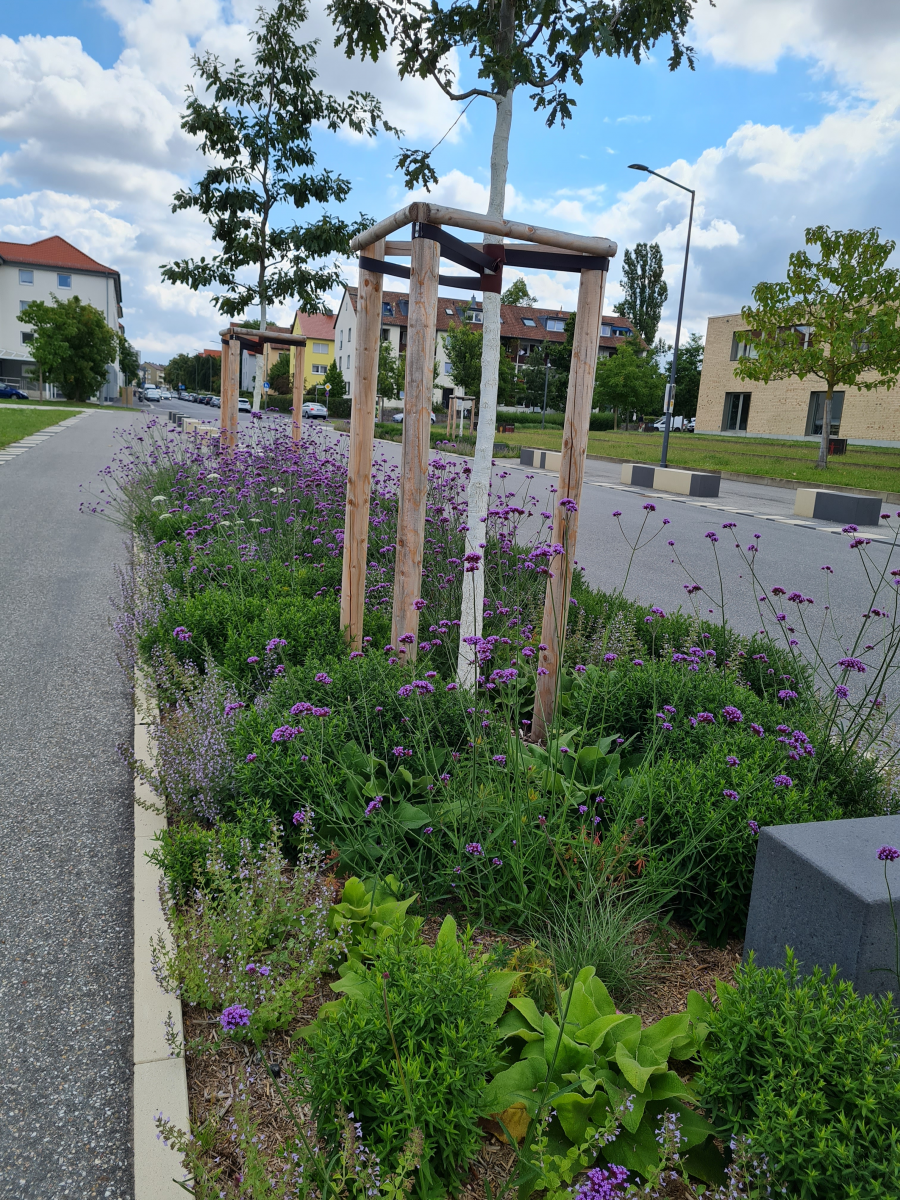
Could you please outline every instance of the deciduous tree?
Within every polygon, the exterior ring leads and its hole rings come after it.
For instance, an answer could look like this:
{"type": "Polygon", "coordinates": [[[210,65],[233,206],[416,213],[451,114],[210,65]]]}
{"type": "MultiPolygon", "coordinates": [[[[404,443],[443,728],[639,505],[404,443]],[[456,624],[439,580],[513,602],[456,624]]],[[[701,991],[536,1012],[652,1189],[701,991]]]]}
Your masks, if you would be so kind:
{"type": "Polygon", "coordinates": [[[750,352],[739,358],[734,371],[739,378],[764,382],[790,378],[818,378],[825,386],[825,401],[818,467],[826,469],[834,390],[854,386],[867,391],[896,386],[900,372],[900,270],[885,265],[895,248],[894,240],[879,238],[879,228],[841,231],[819,226],[806,229],[805,245],[818,248],[815,259],[804,249],[790,254],[785,283],[758,283],[751,293],[756,304],[741,309],[749,331],[745,344],[750,352]]]}
{"type": "Polygon", "coordinates": [[[537,297],[529,293],[526,282],[523,278],[517,278],[501,295],[500,300],[503,305],[523,306],[532,307],[537,305],[537,297]]]}
{"type": "Polygon", "coordinates": [[[137,352],[125,336],[121,332],[118,336],[118,352],[119,366],[124,378],[124,386],[128,387],[140,381],[140,360],[137,352]]]}
{"type": "MultiPolygon", "coordinates": [[[[575,102],[569,87],[581,83],[585,56],[629,57],[638,64],[662,37],[671,38],[670,70],[685,60],[692,65],[691,48],[682,42],[695,0],[481,0],[330,0],[328,8],[336,30],[335,45],[343,45],[348,55],[377,58],[391,47],[401,75],[432,79],[455,102],[485,97],[495,106],[487,216],[503,218],[514,93],[519,86],[527,87],[535,110],[545,113],[548,126],[570,119],[575,102]],[[453,65],[461,56],[473,59],[479,83],[459,89],[453,65]]],[[[500,353],[500,295],[485,292],[480,420],[468,491],[467,553],[478,553],[487,511],[497,405],[500,353]]],[[[483,572],[471,572],[464,575],[459,671],[465,682],[474,682],[474,668],[464,638],[481,634],[483,572]]],[[[398,162],[410,186],[437,182],[429,152],[403,148],[398,162]]],[[[486,242],[501,241],[500,237],[486,235],[486,242]]]]}
{"type": "Polygon", "coordinates": [[[16,317],[21,322],[34,328],[34,335],[29,347],[31,356],[41,369],[44,380],[55,385],[68,400],[84,403],[99,393],[108,378],[108,366],[116,361],[119,344],[117,332],[110,328],[102,312],[74,296],[63,302],[54,296],[49,304],[42,301],[32,301],[16,317]]]}
{"type": "MultiPolygon", "coordinates": [[[[676,367],[676,389],[673,414],[685,417],[694,417],[696,414],[704,351],[704,340],[698,333],[692,333],[687,342],[679,349],[676,367]]],[[[671,356],[666,366],[666,375],[671,371],[671,356]]]]}
{"type": "Polygon", "coordinates": [[[614,306],[614,312],[631,319],[647,346],[653,345],[661,317],[663,307],[668,295],[668,289],[664,279],[664,267],[662,253],[658,243],[649,243],[638,242],[633,251],[626,249],[623,256],[622,285],[625,295],[623,300],[614,306]]]}
{"type": "Polygon", "coordinates": [[[662,410],[665,387],[665,378],[660,371],[655,359],[638,354],[630,341],[622,344],[614,355],[598,362],[594,390],[594,407],[602,409],[619,409],[632,410],[642,413],[657,413],[662,410]]]}
{"type": "MultiPolygon", "coordinates": [[[[210,258],[186,259],[162,266],[162,276],[172,283],[185,283],[193,289],[220,288],[215,300],[218,311],[233,317],[258,304],[261,328],[267,328],[267,310],[273,303],[292,297],[303,311],[323,311],[322,293],[344,282],[336,263],[323,263],[329,256],[347,253],[350,237],[369,220],[351,224],[327,212],[306,224],[295,222],[276,223],[277,212],[345,201],[352,187],[347,179],[318,165],[312,134],[317,127],[373,135],[384,123],[379,103],[370,94],[351,91],[344,102],[321,89],[315,68],[316,41],[302,42],[298,36],[308,13],[303,0],[280,0],[270,11],[260,8],[257,25],[251,34],[251,63],[238,62],[228,69],[213,52],[193,58],[194,72],[203,87],[199,93],[190,85],[182,128],[199,139],[199,149],[211,162],[197,186],[176,192],[172,211],[196,209],[207,219],[220,252],[210,258]]],[[[257,371],[253,407],[259,409],[263,379],[257,371]]]]}

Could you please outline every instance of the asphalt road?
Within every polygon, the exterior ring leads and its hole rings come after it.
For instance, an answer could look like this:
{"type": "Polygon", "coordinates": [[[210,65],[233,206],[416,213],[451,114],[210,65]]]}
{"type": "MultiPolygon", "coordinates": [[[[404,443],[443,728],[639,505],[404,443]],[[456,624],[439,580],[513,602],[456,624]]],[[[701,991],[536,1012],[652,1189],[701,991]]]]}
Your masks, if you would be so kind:
{"type": "Polygon", "coordinates": [[[115,659],[108,598],[115,590],[114,563],[124,560],[123,530],[97,518],[79,515],[80,487],[111,459],[113,428],[131,418],[123,413],[91,412],[0,466],[0,948],[0,1000],[7,1030],[0,1047],[0,1197],[21,1200],[100,1197],[127,1200],[134,1195],[131,1138],[133,939],[133,799],[131,775],[115,748],[132,737],[133,717],[126,681],[115,659]]]}

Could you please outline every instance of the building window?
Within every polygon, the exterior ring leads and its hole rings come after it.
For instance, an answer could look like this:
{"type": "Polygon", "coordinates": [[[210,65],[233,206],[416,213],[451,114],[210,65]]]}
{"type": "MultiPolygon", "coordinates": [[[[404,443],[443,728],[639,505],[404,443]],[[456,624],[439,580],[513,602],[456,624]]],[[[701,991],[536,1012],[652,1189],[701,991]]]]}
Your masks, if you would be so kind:
{"type": "Polygon", "coordinates": [[[30,269],[19,269],[18,275],[20,285],[34,286],[34,272],[30,269]]]}
{"type": "Polygon", "coordinates": [[[328,354],[329,350],[329,344],[326,342],[314,342],[312,348],[314,354],[328,354]]]}
{"type": "Polygon", "coordinates": [[[747,330],[733,333],[730,358],[732,362],[745,357],[755,359],[759,356],[756,348],[752,341],[752,334],[747,330]]]}
{"type": "Polygon", "coordinates": [[[722,426],[722,431],[747,431],[748,419],[751,397],[751,393],[726,393],[722,426]]]}
{"type": "Polygon", "coordinates": [[[444,365],[443,372],[445,376],[452,376],[452,366],[450,362],[445,362],[444,365]]]}
{"type": "Polygon", "coordinates": [[[343,346],[343,331],[340,331],[339,338],[339,349],[342,350],[343,346]]]}
{"type": "Polygon", "coordinates": [[[473,323],[483,323],[483,313],[481,310],[473,309],[468,309],[466,313],[466,321],[473,323]]]}
{"type": "Polygon", "coordinates": [[[454,309],[449,307],[445,307],[444,311],[447,316],[452,316],[456,315],[454,309]]]}
{"type": "Polygon", "coordinates": [[[347,333],[348,348],[352,338],[352,327],[349,327],[347,333]]]}
{"type": "Polygon", "coordinates": [[[71,274],[58,273],[57,278],[57,286],[62,289],[71,289],[72,285],[72,278],[71,274]]]}
{"type": "Polygon", "coordinates": [[[20,335],[22,344],[28,344],[33,342],[35,336],[33,332],[26,332],[22,331],[20,335]]]}
{"type": "MultiPolygon", "coordinates": [[[[826,392],[811,392],[805,432],[806,436],[821,436],[825,410],[826,392]]],[[[839,432],[845,393],[835,391],[832,396],[832,405],[830,429],[829,436],[838,436],[839,432]]]]}
{"type": "Polygon", "coordinates": [[[26,300],[19,300],[19,311],[21,312],[25,310],[32,301],[26,300]]]}
{"type": "Polygon", "coordinates": [[[536,327],[536,323],[534,319],[526,317],[522,318],[522,325],[529,327],[536,327]]]}
{"type": "Polygon", "coordinates": [[[344,395],[349,397],[350,393],[350,382],[345,380],[344,389],[344,395]]]}
{"type": "Polygon", "coordinates": [[[311,367],[311,375],[325,375],[327,372],[327,365],[322,363],[313,363],[311,367]]]}
{"type": "Polygon", "coordinates": [[[382,301],[382,311],[383,315],[391,317],[393,316],[393,308],[391,303],[386,301],[382,301]]]}
{"type": "Polygon", "coordinates": [[[546,319],[546,327],[548,331],[555,332],[565,332],[565,320],[561,318],[551,318],[546,319]]]}

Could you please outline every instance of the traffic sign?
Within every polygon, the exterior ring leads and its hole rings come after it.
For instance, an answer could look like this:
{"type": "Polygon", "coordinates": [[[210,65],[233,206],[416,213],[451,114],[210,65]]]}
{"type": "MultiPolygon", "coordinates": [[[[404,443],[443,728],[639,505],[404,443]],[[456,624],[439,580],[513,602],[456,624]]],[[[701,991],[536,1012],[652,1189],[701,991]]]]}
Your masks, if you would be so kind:
{"type": "Polygon", "coordinates": [[[326,392],[326,394],[330,393],[331,388],[330,384],[323,385],[326,392]]]}
{"type": "Polygon", "coordinates": [[[265,381],[263,385],[263,386],[265,390],[269,390],[271,384],[267,381],[265,381]]]}

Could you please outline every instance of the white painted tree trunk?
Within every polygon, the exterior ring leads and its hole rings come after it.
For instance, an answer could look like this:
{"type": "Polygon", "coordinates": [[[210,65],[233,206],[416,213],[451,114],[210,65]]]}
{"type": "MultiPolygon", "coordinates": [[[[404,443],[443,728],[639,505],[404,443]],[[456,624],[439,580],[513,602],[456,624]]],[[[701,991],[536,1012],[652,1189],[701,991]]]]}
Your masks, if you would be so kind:
{"type": "MultiPolygon", "coordinates": [[[[259,412],[261,405],[265,359],[264,344],[261,343],[256,358],[256,371],[252,406],[253,412],[259,412]]],[[[267,323],[266,300],[260,299],[260,332],[266,332],[267,323]]]]}
{"type": "MultiPolygon", "coordinates": [[[[493,447],[495,433],[500,349],[500,295],[483,293],[483,339],[479,418],[474,458],[468,486],[468,509],[466,541],[466,553],[484,554],[493,447]]],[[[474,686],[477,674],[475,647],[466,643],[466,637],[480,637],[482,632],[484,585],[484,565],[482,560],[478,570],[464,573],[457,675],[462,686],[474,686]]],[[[490,192],[487,216],[503,218],[508,167],[508,153],[514,91],[511,87],[496,103],[497,107],[491,154],[490,192]]],[[[502,237],[486,234],[484,241],[499,243],[502,237]]]]}

